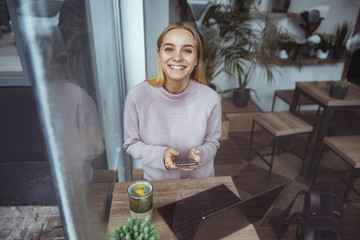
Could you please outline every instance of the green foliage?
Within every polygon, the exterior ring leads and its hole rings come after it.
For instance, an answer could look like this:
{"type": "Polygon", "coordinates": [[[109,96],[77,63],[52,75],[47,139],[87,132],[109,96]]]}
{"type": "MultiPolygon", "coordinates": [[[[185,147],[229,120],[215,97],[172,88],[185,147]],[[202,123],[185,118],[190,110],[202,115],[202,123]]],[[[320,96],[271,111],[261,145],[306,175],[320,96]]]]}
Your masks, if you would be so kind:
{"type": "Polygon", "coordinates": [[[340,25],[339,23],[336,27],[335,34],[335,39],[334,46],[340,48],[345,47],[345,45],[350,36],[352,28],[351,24],[347,21],[345,21],[340,25]]]}
{"type": "Polygon", "coordinates": [[[223,71],[222,62],[223,58],[222,53],[222,41],[223,40],[218,37],[216,37],[216,34],[210,29],[206,29],[204,33],[203,34],[203,50],[204,70],[206,79],[209,85],[211,81],[223,71]]]}
{"type": "Polygon", "coordinates": [[[299,52],[299,48],[298,45],[294,39],[295,38],[287,33],[284,33],[280,32],[275,36],[277,48],[280,50],[286,50],[287,54],[292,56],[292,58],[296,58],[299,52]]]}
{"type": "Polygon", "coordinates": [[[159,239],[159,235],[157,234],[157,230],[153,224],[151,224],[151,218],[149,214],[144,220],[140,220],[140,216],[135,219],[134,219],[130,217],[127,219],[127,224],[124,225],[112,230],[110,235],[107,235],[104,240],[154,240],[159,239]]]}
{"type": "Polygon", "coordinates": [[[319,44],[316,45],[316,49],[320,49],[324,52],[328,51],[326,50],[330,50],[334,47],[335,41],[336,36],[332,34],[322,33],[320,36],[321,40],[319,44]]]}
{"type": "MultiPolygon", "coordinates": [[[[272,65],[267,61],[270,54],[270,50],[275,48],[274,34],[277,30],[276,24],[268,18],[259,13],[253,5],[254,12],[244,12],[230,6],[219,4],[214,10],[211,17],[214,21],[213,22],[214,28],[218,29],[218,35],[222,41],[222,46],[221,53],[224,59],[224,71],[238,81],[240,89],[246,89],[249,83],[252,72],[258,67],[262,68],[266,73],[268,82],[271,82],[273,78],[273,72],[272,65]]],[[[233,91],[235,89],[230,89],[223,92],[233,91]]]]}
{"type": "Polygon", "coordinates": [[[332,82],[331,84],[337,87],[348,87],[349,85],[349,83],[346,77],[345,79],[337,81],[332,82]]]}

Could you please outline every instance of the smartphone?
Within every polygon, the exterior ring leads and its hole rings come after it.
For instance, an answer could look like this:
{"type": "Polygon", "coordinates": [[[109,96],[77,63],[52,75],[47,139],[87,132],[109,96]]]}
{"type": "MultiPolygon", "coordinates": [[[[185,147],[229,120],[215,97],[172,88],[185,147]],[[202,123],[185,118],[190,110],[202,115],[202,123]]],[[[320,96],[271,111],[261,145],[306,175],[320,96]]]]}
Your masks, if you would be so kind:
{"type": "Polygon", "coordinates": [[[179,167],[186,166],[190,166],[199,165],[197,164],[199,163],[194,160],[190,158],[186,159],[176,159],[174,160],[175,164],[175,166],[179,167]]]}

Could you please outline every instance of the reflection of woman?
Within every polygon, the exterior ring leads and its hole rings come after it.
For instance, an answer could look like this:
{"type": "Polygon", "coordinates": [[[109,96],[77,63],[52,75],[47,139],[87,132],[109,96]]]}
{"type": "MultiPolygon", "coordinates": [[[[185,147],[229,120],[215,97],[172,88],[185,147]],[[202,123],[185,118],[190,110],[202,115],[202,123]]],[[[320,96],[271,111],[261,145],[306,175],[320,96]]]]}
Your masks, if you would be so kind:
{"type": "Polygon", "coordinates": [[[141,162],[144,170],[144,178],[149,180],[185,178],[192,177],[207,177],[214,176],[214,157],[219,146],[218,140],[221,133],[221,105],[217,94],[210,88],[206,84],[203,73],[202,46],[200,38],[195,28],[186,23],[176,23],[168,26],[160,36],[157,42],[158,66],[158,73],[153,77],[139,84],[129,91],[125,104],[124,127],[125,131],[124,136],[125,140],[124,149],[132,156],[141,162]],[[195,166],[175,167],[174,158],[186,158],[188,155],[199,164],[195,166]]]}
{"type": "Polygon", "coordinates": [[[61,147],[63,158],[67,160],[64,168],[74,180],[78,184],[93,181],[94,174],[91,164],[105,149],[100,123],[100,119],[94,99],[79,85],[72,83],[74,79],[70,73],[65,69],[66,58],[64,58],[65,48],[57,28],[54,28],[51,35],[47,37],[40,37],[37,39],[41,46],[45,67],[46,86],[51,93],[48,97],[51,102],[52,123],[57,127],[53,130],[61,147]]]}

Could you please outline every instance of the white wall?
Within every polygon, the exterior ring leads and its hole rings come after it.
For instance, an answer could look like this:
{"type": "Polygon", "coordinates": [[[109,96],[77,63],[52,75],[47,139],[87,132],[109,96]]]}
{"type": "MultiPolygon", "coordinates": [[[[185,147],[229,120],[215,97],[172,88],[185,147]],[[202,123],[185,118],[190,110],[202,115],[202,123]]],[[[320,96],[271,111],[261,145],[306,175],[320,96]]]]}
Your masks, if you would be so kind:
{"type": "Polygon", "coordinates": [[[145,34],[143,4],[143,0],[132,0],[130,1],[121,1],[121,22],[123,41],[125,65],[125,76],[128,90],[141,81],[145,80],[146,76],[146,70],[145,47],[145,34]]]}
{"type": "MultiPolygon", "coordinates": [[[[271,84],[267,84],[265,76],[258,72],[254,75],[249,87],[255,89],[260,99],[259,101],[253,93],[253,99],[263,111],[270,111],[274,92],[274,90],[281,89],[288,89],[295,88],[295,81],[315,81],[338,80],[340,79],[343,71],[344,63],[339,63],[335,64],[320,64],[304,66],[300,71],[295,67],[287,65],[275,66],[278,72],[275,76],[275,81],[271,84]]],[[[298,13],[314,8],[321,9],[321,15],[324,19],[315,33],[334,33],[334,29],[337,24],[347,20],[355,24],[359,9],[359,2],[352,0],[345,0],[341,1],[337,0],[292,0],[288,12],[298,13]]],[[[303,31],[298,25],[299,23],[297,19],[280,18],[276,20],[291,34],[296,34],[296,40],[299,42],[305,42],[305,37],[303,31]]],[[[236,82],[229,78],[223,74],[213,81],[222,90],[236,87],[236,82]]],[[[271,11],[271,0],[263,0],[258,7],[259,11],[271,11]]],[[[282,101],[277,101],[275,111],[288,110],[288,105],[280,103],[282,101]]]]}

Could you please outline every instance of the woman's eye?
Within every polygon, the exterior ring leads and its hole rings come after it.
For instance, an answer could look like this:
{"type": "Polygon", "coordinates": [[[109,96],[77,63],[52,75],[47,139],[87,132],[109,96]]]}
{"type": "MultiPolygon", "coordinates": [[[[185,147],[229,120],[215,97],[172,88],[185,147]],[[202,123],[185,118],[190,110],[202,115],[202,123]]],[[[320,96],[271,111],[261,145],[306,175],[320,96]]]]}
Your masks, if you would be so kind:
{"type": "Polygon", "coordinates": [[[192,53],[192,50],[190,49],[184,49],[184,52],[187,53],[192,53]]]}
{"type": "Polygon", "coordinates": [[[170,52],[174,49],[170,48],[165,48],[164,51],[166,52],[170,52]]]}

